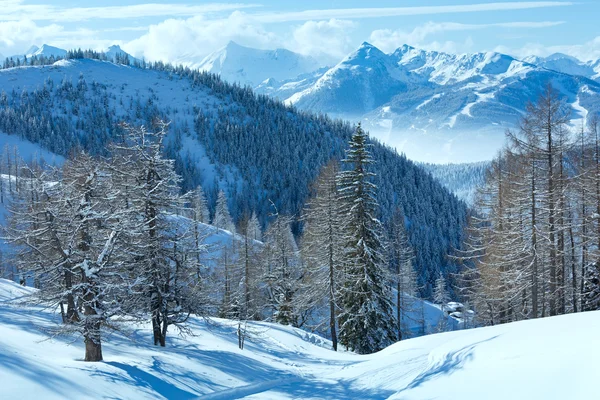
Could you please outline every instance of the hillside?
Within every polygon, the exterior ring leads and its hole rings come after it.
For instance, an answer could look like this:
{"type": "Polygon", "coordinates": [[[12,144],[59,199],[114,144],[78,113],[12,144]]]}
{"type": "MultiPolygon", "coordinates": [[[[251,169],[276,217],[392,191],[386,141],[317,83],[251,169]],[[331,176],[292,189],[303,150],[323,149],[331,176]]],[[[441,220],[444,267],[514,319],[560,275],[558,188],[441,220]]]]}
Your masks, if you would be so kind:
{"type": "MultiPolygon", "coordinates": [[[[299,111],[265,96],[256,96],[250,89],[228,84],[211,74],[159,64],[145,69],[91,59],[60,60],[53,65],[9,68],[0,71],[0,131],[38,144],[55,154],[67,156],[73,148],[82,148],[94,154],[106,154],[106,144],[121,137],[122,132],[118,124],[123,121],[150,126],[156,117],[171,121],[167,155],[176,160],[176,169],[182,176],[184,189],[190,190],[201,184],[204,188],[213,213],[219,188],[227,193],[232,216],[237,220],[246,212],[255,211],[264,227],[268,224],[272,200],[280,211],[299,217],[319,169],[332,158],[341,159],[353,127],[346,123],[299,111]]],[[[375,143],[372,150],[376,162],[373,167],[383,223],[389,219],[395,207],[401,205],[409,222],[409,237],[416,251],[416,264],[424,295],[431,294],[431,286],[440,270],[447,275],[458,270],[445,256],[460,245],[466,217],[466,206],[414,163],[385,146],[375,143]]],[[[295,224],[296,233],[302,225],[295,224]]]]}
{"type": "Polygon", "coordinates": [[[84,363],[80,361],[83,345],[69,337],[48,338],[48,334],[58,321],[56,315],[47,310],[32,306],[22,308],[16,304],[24,300],[32,291],[0,278],[0,372],[5,398],[63,399],[67,398],[190,399],[199,396],[208,399],[233,399],[237,398],[278,399],[294,398],[313,399],[367,398],[372,399],[505,399],[507,395],[516,400],[537,398],[550,399],[590,399],[596,392],[596,368],[592,365],[600,355],[598,347],[588,345],[595,342],[600,325],[599,312],[582,313],[429,336],[400,342],[378,353],[365,356],[328,350],[329,342],[312,334],[288,327],[266,323],[250,323],[244,350],[238,350],[234,321],[192,319],[192,335],[172,336],[171,346],[163,349],[151,346],[151,329],[145,325],[128,326],[128,338],[119,332],[109,335],[104,346],[105,363],[84,363]]]}
{"type": "Polygon", "coordinates": [[[436,179],[459,198],[471,206],[474,204],[475,196],[478,188],[482,187],[485,182],[486,173],[490,165],[490,162],[479,162],[477,163],[449,164],[436,164],[424,163],[418,164],[430,173],[436,179]]]}

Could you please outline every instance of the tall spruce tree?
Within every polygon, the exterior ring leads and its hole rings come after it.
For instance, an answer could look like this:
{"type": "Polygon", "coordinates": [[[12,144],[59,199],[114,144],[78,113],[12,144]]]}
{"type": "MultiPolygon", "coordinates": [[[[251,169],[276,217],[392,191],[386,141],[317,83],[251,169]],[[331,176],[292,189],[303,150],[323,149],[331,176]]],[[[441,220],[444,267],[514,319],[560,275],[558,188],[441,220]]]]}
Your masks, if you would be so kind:
{"type": "Polygon", "coordinates": [[[384,255],[384,247],[381,239],[382,227],[377,215],[378,211],[378,204],[376,200],[376,187],[371,181],[374,174],[367,169],[373,162],[369,150],[368,136],[359,123],[351,139],[343,162],[351,168],[339,174],[338,183],[345,221],[344,226],[346,253],[344,263],[344,283],[340,290],[342,311],[339,316],[340,333],[339,342],[351,350],[363,354],[379,351],[394,342],[397,338],[395,330],[395,321],[384,255]]]}

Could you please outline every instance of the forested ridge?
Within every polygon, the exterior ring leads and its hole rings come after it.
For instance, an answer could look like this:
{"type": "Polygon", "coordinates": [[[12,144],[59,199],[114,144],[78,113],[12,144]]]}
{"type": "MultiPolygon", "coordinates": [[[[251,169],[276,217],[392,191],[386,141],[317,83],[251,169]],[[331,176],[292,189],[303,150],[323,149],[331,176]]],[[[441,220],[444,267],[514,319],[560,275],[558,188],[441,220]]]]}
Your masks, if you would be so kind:
{"type": "MultiPolygon", "coordinates": [[[[157,117],[171,122],[165,150],[166,156],[175,160],[176,171],[181,175],[183,190],[194,189],[199,183],[204,187],[210,211],[214,214],[218,191],[223,188],[235,223],[244,215],[255,211],[263,228],[270,223],[270,200],[283,212],[294,217],[294,233],[301,231],[300,212],[309,195],[310,187],[321,167],[333,158],[338,160],[342,157],[353,129],[349,124],[320,115],[302,112],[265,96],[257,96],[250,89],[223,82],[215,75],[160,63],[129,66],[104,61],[92,52],[71,52],[68,60],[62,60],[56,65],[11,68],[0,71],[0,130],[40,144],[58,154],[65,155],[82,148],[93,154],[106,154],[106,144],[124,135],[118,124],[122,121],[150,126],[157,117]],[[205,159],[199,161],[198,152],[205,152],[205,159]],[[21,87],[14,83],[26,80],[21,87]]],[[[434,281],[440,272],[449,277],[458,267],[445,256],[461,244],[467,213],[466,206],[414,163],[381,144],[373,141],[374,182],[379,188],[377,193],[382,223],[387,223],[396,207],[400,205],[405,214],[409,239],[415,250],[415,263],[422,295],[431,296],[434,281]]]]}

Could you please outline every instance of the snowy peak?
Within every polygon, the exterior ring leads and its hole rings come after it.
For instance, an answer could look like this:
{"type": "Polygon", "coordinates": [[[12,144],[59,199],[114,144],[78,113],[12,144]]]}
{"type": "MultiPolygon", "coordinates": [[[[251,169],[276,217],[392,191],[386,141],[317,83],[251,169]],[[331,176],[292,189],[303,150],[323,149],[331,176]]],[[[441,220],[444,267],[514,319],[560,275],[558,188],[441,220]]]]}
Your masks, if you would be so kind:
{"type": "Polygon", "coordinates": [[[294,78],[300,75],[314,71],[321,65],[311,57],[295,53],[285,49],[265,50],[249,48],[230,41],[225,47],[209,55],[196,65],[200,69],[219,74],[226,80],[250,85],[254,87],[270,78],[280,81],[294,78]]]}
{"type": "Polygon", "coordinates": [[[105,52],[105,54],[109,60],[114,61],[112,62],[118,61],[117,58],[120,58],[121,63],[123,61],[122,60],[126,58],[128,59],[130,64],[134,64],[135,62],[140,61],[123,50],[121,49],[119,45],[111,45],[105,52]]]}
{"type": "Polygon", "coordinates": [[[543,68],[570,75],[575,75],[593,79],[598,79],[600,76],[600,61],[596,60],[587,62],[583,62],[575,57],[561,53],[555,53],[547,57],[531,56],[524,58],[525,61],[543,68]]]}
{"type": "Polygon", "coordinates": [[[379,62],[390,62],[390,57],[386,54],[376,47],[367,42],[363,42],[359,48],[355,51],[347,56],[341,63],[361,64],[365,65],[370,63],[379,62]]]}
{"type": "Polygon", "coordinates": [[[32,45],[25,53],[26,55],[30,55],[33,54],[39,50],[39,47],[35,45],[32,45]]]}
{"type": "Polygon", "coordinates": [[[381,105],[393,95],[405,91],[406,83],[409,79],[407,73],[396,66],[392,57],[369,43],[364,42],[358,49],[348,55],[338,64],[326,72],[310,87],[289,97],[287,102],[302,107],[321,110],[335,111],[341,113],[363,113],[381,105]]]}
{"type": "Polygon", "coordinates": [[[45,44],[44,44],[34,52],[30,54],[28,54],[28,57],[33,56],[41,57],[39,56],[50,57],[52,56],[57,57],[64,57],[67,55],[67,51],[63,49],[52,46],[45,44]]]}

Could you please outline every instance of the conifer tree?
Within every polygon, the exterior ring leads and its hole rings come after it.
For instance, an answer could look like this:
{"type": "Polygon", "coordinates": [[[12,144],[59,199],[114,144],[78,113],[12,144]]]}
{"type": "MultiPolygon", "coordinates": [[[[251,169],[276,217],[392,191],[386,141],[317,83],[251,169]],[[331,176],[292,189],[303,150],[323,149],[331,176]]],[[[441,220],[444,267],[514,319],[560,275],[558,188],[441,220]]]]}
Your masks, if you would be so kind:
{"type": "Polygon", "coordinates": [[[299,321],[295,296],[299,288],[301,276],[300,264],[298,258],[298,249],[291,230],[292,218],[275,212],[273,221],[265,233],[265,245],[263,251],[263,259],[266,264],[264,277],[267,287],[268,297],[275,321],[284,325],[298,326],[299,321]]]}
{"type": "Polygon", "coordinates": [[[235,226],[229,211],[226,194],[222,189],[218,193],[215,214],[213,221],[213,224],[216,228],[226,230],[235,233],[235,226]]]}
{"type": "Polygon", "coordinates": [[[343,203],[345,244],[346,253],[344,260],[344,283],[340,290],[341,305],[342,309],[339,316],[340,333],[339,342],[353,351],[363,354],[379,351],[396,340],[395,323],[384,254],[385,250],[381,240],[382,226],[377,216],[378,206],[375,196],[377,187],[370,181],[374,174],[368,170],[373,161],[369,151],[368,137],[359,124],[351,138],[344,162],[349,168],[339,174],[338,183],[340,199],[343,203]]]}
{"type": "Polygon", "coordinates": [[[394,275],[394,279],[396,287],[396,316],[398,341],[403,339],[403,331],[408,331],[407,324],[418,321],[411,321],[416,314],[417,306],[415,297],[417,293],[417,277],[413,267],[414,252],[409,242],[406,230],[403,210],[398,206],[390,222],[389,235],[388,241],[390,270],[394,275]]]}

